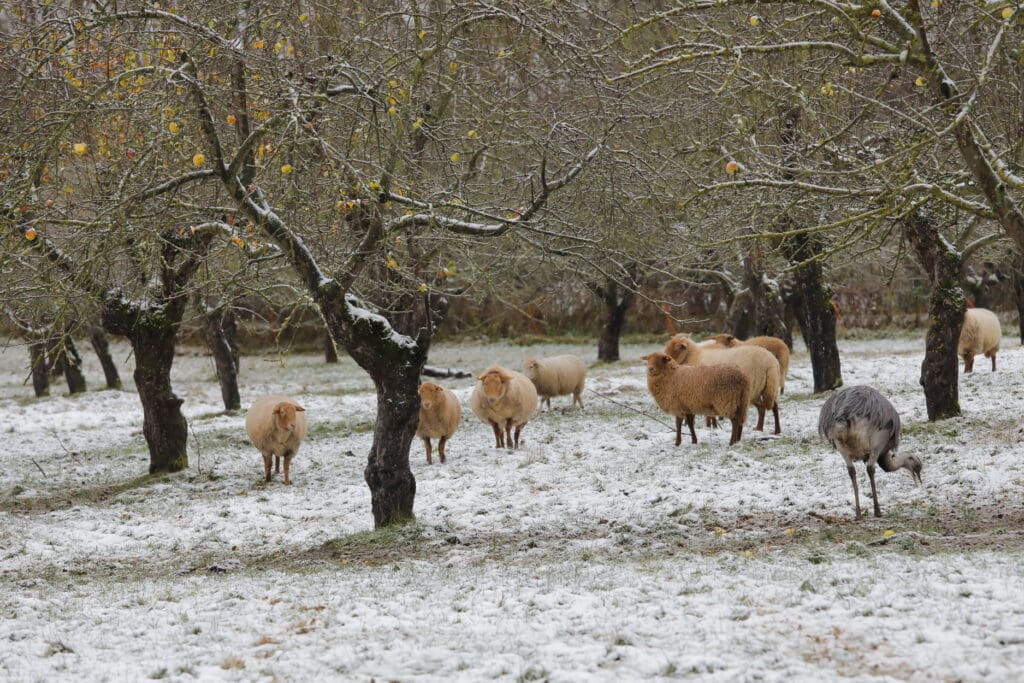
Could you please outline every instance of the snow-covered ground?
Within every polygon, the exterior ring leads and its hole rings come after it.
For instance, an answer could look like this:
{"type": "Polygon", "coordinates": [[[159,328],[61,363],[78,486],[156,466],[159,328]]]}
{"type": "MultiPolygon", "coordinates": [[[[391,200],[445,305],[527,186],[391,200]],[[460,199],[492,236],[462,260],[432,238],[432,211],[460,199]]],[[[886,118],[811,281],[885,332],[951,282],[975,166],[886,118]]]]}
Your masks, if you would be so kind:
{"type": "MultiPolygon", "coordinates": [[[[426,466],[421,443],[412,444],[418,524],[396,531],[374,532],[362,473],[374,418],[372,384],[348,359],[329,367],[312,355],[246,357],[242,369],[243,405],[270,391],[293,395],[307,407],[311,434],[292,464],[293,487],[263,483],[261,460],[244,436],[244,415],[223,414],[211,361],[187,348],[175,362],[174,380],[192,429],[189,470],[172,476],[148,478],[140,405],[133,391],[100,391],[35,400],[25,382],[27,351],[17,346],[0,352],[0,681],[140,680],[582,680],[667,679],[803,681],[827,680],[1019,680],[1024,664],[1024,454],[1021,416],[1024,351],[1007,337],[994,375],[983,358],[961,383],[962,418],[928,424],[917,379],[923,342],[911,338],[841,343],[845,382],[873,384],[892,400],[905,420],[903,450],[920,454],[925,463],[923,488],[904,472],[878,475],[883,518],[852,522],[852,490],[840,457],[819,442],[814,429],[822,398],[811,395],[808,356],[796,352],[782,405],[783,435],[776,439],[753,432],[753,416],[739,445],[728,448],[728,430],[698,429],[699,445],[674,447],[671,421],[652,404],[638,357],[656,347],[625,347],[622,363],[591,368],[584,414],[567,410],[568,397],[524,428],[525,445],[517,452],[494,450],[492,433],[467,408],[473,380],[444,381],[464,400],[464,425],[448,446],[448,463],[426,466]]],[[[479,370],[495,362],[517,368],[528,355],[575,352],[594,362],[592,346],[437,345],[430,363],[479,370]]],[[[125,381],[132,383],[127,346],[115,345],[125,381]]],[[[91,387],[103,377],[92,355],[84,352],[91,387]]]]}

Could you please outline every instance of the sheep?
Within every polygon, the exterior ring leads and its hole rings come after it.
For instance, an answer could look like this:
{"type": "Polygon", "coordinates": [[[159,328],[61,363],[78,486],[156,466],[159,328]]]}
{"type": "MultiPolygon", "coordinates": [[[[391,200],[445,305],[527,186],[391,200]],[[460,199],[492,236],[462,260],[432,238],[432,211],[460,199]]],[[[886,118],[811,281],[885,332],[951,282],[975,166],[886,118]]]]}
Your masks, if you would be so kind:
{"type": "Polygon", "coordinates": [[[713,337],[716,347],[729,348],[744,345],[758,346],[767,350],[775,357],[779,364],[780,369],[779,390],[780,395],[784,394],[785,382],[788,372],[790,352],[788,347],[782,339],[770,336],[758,336],[743,341],[736,339],[732,334],[720,334],[713,337]]]}
{"type": "Polygon", "coordinates": [[[867,462],[866,467],[871,486],[875,517],[881,517],[875,482],[875,462],[879,464],[885,472],[892,472],[902,468],[908,470],[915,481],[921,484],[922,461],[914,454],[900,456],[896,454],[900,436],[900,417],[893,405],[874,388],[864,385],[841,387],[829,397],[821,408],[818,425],[819,435],[828,441],[833,448],[838,449],[846,463],[855,496],[856,520],[862,518],[856,474],[853,462],[857,460],[867,462]]]}
{"type": "Polygon", "coordinates": [[[778,405],[777,401],[780,371],[778,362],[770,352],[757,346],[742,346],[725,349],[702,347],[695,343],[683,332],[671,338],[666,344],[664,353],[683,365],[716,365],[726,363],[735,364],[750,376],[751,381],[750,402],[758,408],[758,420],[755,429],[763,431],[766,410],[771,408],[775,424],[775,434],[781,433],[778,405]]]}
{"type": "Polygon", "coordinates": [[[447,441],[457,430],[461,417],[461,406],[455,394],[450,390],[430,382],[424,382],[419,388],[420,403],[419,418],[416,434],[425,444],[427,464],[432,464],[432,455],[431,438],[439,438],[438,447],[439,459],[442,465],[445,461],[445,446],[447,441]]]}
{"type": "Polygon", "coordinates": [[[252,443],[262,453],[266,483],[271,481],[271,457],[275,456],[276,472],[280,473],[282,457],[284,461],[284,485],[290,485],[290,461],[297,451],[307,431],[307,420],[304,408],[288,397],[277,395],[269,395],[257,399],[250,408],[246,416],[245,424],[247,433],[252,443]]]}
{"type": "Polygon", "coordinates": [[[522,429],[538,406],[537,392],[532,382],[521,373],[493,365],[478,377],[479,383],[475,388],[471,398],[472,411],[484,422],[491,425],[496,439],[496,448],[518,448],[522,429]],[[512,431],[515,425],[514,442],[512,431]]]}
{"type": "Polygon", "coordinates": [[[1002,333],[1000,322],[994,313],[988,309],[978,308],[971,308],[966,310],[959,338],[957,354],[963,358],[965,364],[964,369],[965,374],[973,372],[974,356],[978,354],[982,354],[991,359],[992,371],[996,371],[996,355],[999,349],[1002,333]]]}
{"type": "Polygon", "coordinates": [[[751,382],[749,377],[739,366],[732,364],[697,366],[680,365],[664,353],[656,352],[642,357],[647,365],[647,382],[649,391],[657,404],[663,411],[676,417],[676,447],[682,443],[681,429],[684,418],[689,428],[692,443],[696,445],[697,439],[694,427],[694,416],[698,414],[729,417],[732,425],[730,446],[740,440],[750,401],[751,382]]]}
{"type": "Polygon", "coordinates": [[[561,355],[539,359],[529,359],[524,362],[525,375],[533,382],[542,405],[546,402],[548,411],[551,409],[551,397],[573,394],[573,405],[579,404],[580,410],[584,409],[581,395],[584,387],[586,375],[586,366],[580,358],[574,355],[561,355]]]}

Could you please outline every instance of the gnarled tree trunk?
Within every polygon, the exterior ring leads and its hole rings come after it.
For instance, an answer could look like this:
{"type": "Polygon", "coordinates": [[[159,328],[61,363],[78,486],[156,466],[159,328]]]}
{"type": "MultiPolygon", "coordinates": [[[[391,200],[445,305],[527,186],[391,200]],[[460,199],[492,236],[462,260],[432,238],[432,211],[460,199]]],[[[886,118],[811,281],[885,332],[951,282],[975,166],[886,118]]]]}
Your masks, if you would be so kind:
{"type": "MultiPolygon", "coordinates": [[[[86,382],[82,369],[82,362],[70,332],[57,332],[49,344],[48,353],[50,357],[50,370],[53,375],[63,374],[68,385],[69,394],[82,393],[86,391],[86,382]]],[[[54,326],[55,331],[60,330],[62,326],[58,324],[54,326]]]]}
{"type": "Polygon", "coordinates": [[[41,340],[29,341],[29,350],[31,373],[35,395],[38,399],[49,395],[49,372],[46,357],[47,345],[45,341],[41,340]]]}
{"type": "Polygon", "coordinates": [[[1013,273],[1013,283],[1018,314],[1018,320],[1021,342],[1024,345],[1024,252],[1018,251],[1015,255],[1013,273]]]}
{"type": "Polygon", "coordinates": [[[620,339],[628,310],[635,298],[635,289],[637,285],[638,268],[634,265],[627,269],[628,283],[623,284],[611,277],[607,277],[603,285],[590,287],[603,303],[605,311],[598,342],[598,360],[606,362],[614,362],[620,359],[620,339]]]}
{"type": "Polygon", "coordinates": [[[926,338],[926,354],[922,365],[921,380],[925,394],[928,417],[933,421],[961,414],[958,398],[959,372],[957,346],[966,308],[966,301],[959,279],[962,264],[961,257],[942,239],[937,227],[931,219],[918,211],[904,219],[904,233],[922,267],[930,279],[931,289],[929,325],[926,338]]]}
{"type": "Polygon", "coordinates": [[[187,423],[181,411],[182,400],[174,394],[171,386],[170,373],[175,353],[176,325],[157,324],[153,326],[143,325],[130,336],[136,362],[134,378],[143,409],[143,430],[150,454],[149,473],[175,472],[188,467],[187,448],[187,423]]]}
{"type": "Polygon", "coordinates": [[[240,361],[237,340],[237,326],[234,314],[230,304],[207,310],[203,320],[204,338],[213,358],[220,387],[225,410],[236,410],[241,407],[238,383],[238,376],[240,361]]]}
{"type": "Polygon", "coordinates": [[[745,260],[744,283],[750,294],[752,305],[752,336],[764,335],[776,337],[784,340],[788,347],[792,349],[792,335],[785,323],[785,308],[778,283],[767,276],[762,246],[756,242],[745,260]]]}

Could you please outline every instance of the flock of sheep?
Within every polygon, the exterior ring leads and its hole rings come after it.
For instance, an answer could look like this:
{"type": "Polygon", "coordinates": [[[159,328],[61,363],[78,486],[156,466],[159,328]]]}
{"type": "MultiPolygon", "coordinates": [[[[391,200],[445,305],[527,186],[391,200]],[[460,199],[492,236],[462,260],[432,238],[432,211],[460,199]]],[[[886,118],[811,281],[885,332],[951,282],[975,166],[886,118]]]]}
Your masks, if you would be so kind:
{"type": "MultiPolygon", "coordinates": [[[[763,430],[767,410],[772,410],[775,434],[781,433],[778,398],[783,393],[789,362],[789,349],[781,339],[760,336],[743,342],[725,333],[699,344],[684,333],[673,336],[662,351],[645,355],[648,389],[660,409],[676,418],[676,446],[681,445],[684,420],[688,427],[692,442],[696,445],[695,416],[704,415],[710,427],[720,418],[729,418],[732,427],[730,445],[740,440],[750,405],[758,410],[757,430],[763,430]]],[[[900,433],[900,417],[890,402],[871,386],[849,386],[833,392],[820,410],[818,431],[844,458],[854,491],[856,518],[862,517],[854,461],[865,462],[871,485],[875,516],[881,516],[874,479],[876,463],[887,473],[906,468],[919,484],[923,462],[915,455],[897,455],[900,433]]],[[[545,400],[549,409],[551,397],[573,394],[573,404],[583,409],[582,394],[586,377],[586,365],[575,355],[526,360],[523,373],[498,366],[489,367],[479,377],[470,400],[473,413],[493,429],[496,448],[518,448],[522,429],[545,400]]],[[[265,480],[270,482],[272,459],[278,473],[284,460],[284,484],[290,484],[289,465],[307,431],[305,411],[298,403],[284,396],[267,396],[257,400],[246,415],[246,432],[263,457],[265,480]]],[[[416,435],[424,441],[427,463],[432,464],[432,439],[436,439],[440,462],[445,463],[445,445],[460,425],[461,406],[453,391],[426,381],[418,388],[421,402],[416,435]]],[[[958,355],[964,359],[966,372],[972,372],[974,356],[980,353],[991,359],[994,372],[1001,334],[1000,322],[990,310],[972,308],[967,311],[958,346],[958,355]]]]}

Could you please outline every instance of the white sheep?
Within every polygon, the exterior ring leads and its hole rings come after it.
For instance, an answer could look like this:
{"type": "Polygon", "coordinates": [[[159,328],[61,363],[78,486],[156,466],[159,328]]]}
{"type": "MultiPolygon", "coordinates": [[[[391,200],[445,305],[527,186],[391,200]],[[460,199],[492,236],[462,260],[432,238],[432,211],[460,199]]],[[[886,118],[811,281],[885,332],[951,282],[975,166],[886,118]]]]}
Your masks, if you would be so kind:
{"type": "Polygon", "coordinates": [[[529,359],[524,362],[525,375],[533,382],[542,405],[546,402],[548,411],[551,407],[551,397],[573,394],[573,405],[578,404],[582,411],[584,407],[581,396],[584,387],[586,375],[586,367],[583,361],[575,355],[568,354],[538,359],[529,359]]]}
{"type": "Polygon", "coordinates": [[[269,395],[257,399],[250,408],[246,416],[245,424],[247,433],[252,443],[262,454],[264,465],[265,481],[271,481],[271,457],[275,456],[276,472],[281,473],[281,460],[284,459],[284,484],[290,485],[289,469],[291,460],[297,451],[307,431],[307,420],[304,408],[288,397],[277,395],[269,395]]]}
{"type": "Polygon", "coordinates": [[[994,313],[988,309],[978,308],[971,308],[966,310],[958,344],[957,354],[964,359],[964,374],[973,372],[974,357],[978,354],[982,354],[991,359],[992,371],[996,371],[996,355],[999,349],[1002,333],[1000,322],[994,313]]]}
{"type": "Polygon", "coordinates": [[[472,411],[484,422],[491,425],[496,439],[496,447],[518,448],[522,429],[538,406],[537,392],[532,382],[521,373],[493,365],[478,377],[479,383],[475,388],[471,398],[472,411]],[[512,430],[515,426],[514,441],[512,430]]]}
{"type": "Polygon", "coordinates": [[[685,333],[680,333],[671,338],[666,344],[664,353],[683,365],[715,365],[727,363],[735,364],[749,376],[751,381],[750,402],[758,408],[758,420],[755,429],[763,430],[766,411],[771,408],[775,423],[775,434],[781,433],[779,413],[777,400],[778,396],[780,368],[778,362],[770,352],[757,346],[740,346],[732,348],[722,348],[702,347],[689,338],[685,333]]]}
{"type": "Polygon", "coordinates": [[[647,362],[647,378],[648,388],[656,403],[663,411],[676,417],[676,447],[682,443],[681,429],[684,418],[689,428],[693,445],[697,443],[694,422],[694,415],[723,416],[730,418],[732,426],[730,445],[739,442],[750,401],[751,382],[749,376],[738,366],[731,364],[693,366],[679,365],[668,355],[656,352],[642,357],[647,362]]]}
{"type": "Polygon", "coordinates": [[[458,399],[452,391],[434,383],[425,382],[419,386],[420,406],[416,436],[422,438],[425,446],[427,463],[432,465],[432,455],[431,438],[439,438],[438,445],[439,461],[445,463],[445,446],[447,441],[457,430],[461,417],[461,407],[458,399]]]}
{"type": "Polygon", "coordinates": [[[745,345],[758,346],[767,350],[775,357],[779,364],[780,370],[779,393],[784,395],[785,381],[787,376],[790,356],[790,351],[784,340],[771,336],[759,336],[744,340],[739,340],[730,334],[718,334],[713,339],[716,347],[728,348],[745,345]]]}

